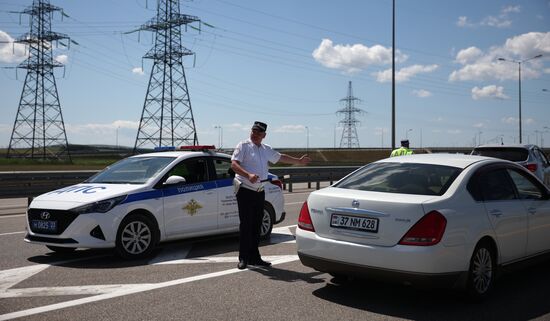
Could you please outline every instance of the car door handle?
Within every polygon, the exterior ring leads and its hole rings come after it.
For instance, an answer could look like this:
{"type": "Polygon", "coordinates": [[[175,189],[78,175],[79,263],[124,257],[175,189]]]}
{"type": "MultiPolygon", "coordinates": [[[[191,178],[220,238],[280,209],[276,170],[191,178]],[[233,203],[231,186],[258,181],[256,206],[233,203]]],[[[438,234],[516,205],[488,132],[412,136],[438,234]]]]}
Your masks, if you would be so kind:
{"type": "Polygon", "coordinates": [[[499,217],[503,214],[502,211],[498,210],[492,210],[491,209],[490,214],[498,218],[499,217]]]}
{"type": "Polygon", "coordinates": [[[207,195],[211,195],[214,194],[214,191],[209,191],[204,193],[207,195]]]}
{"type": "Polygon", "coordinates": [[[532,208],[528,208],[528,213],[533,215],[537,213],[537,212],[536,208],[530,207],[532,208]]]}

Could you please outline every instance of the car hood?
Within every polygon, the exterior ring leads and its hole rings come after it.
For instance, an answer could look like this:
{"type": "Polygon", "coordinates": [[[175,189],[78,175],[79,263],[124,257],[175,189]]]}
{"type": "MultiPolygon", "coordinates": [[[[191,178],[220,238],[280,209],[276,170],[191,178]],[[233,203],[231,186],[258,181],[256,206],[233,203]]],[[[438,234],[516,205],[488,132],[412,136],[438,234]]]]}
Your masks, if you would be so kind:
{"type": "Polygon", "coordinates": [[[144,189],[144,185],[118,184],[101,184],[83,183],[55,190],[41,195],[33,199],[30,208],[70,209],[81,205],[95,202],[123,195],[137,192],[144,189]]]}

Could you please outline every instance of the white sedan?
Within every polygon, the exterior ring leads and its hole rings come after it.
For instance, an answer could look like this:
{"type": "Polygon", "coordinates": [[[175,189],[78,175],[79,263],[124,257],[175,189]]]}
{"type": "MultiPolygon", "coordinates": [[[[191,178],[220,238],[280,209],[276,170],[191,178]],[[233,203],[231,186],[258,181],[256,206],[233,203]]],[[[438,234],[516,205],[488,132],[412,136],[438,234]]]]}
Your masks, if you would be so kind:
{"type": "MultiPolygon", "coordinates": [[[[144,154],[127,158],[114,164],[80,184],[59,189],[36,197],[29,206],[27,213],[28,223],[25,241],[45,245],[55,252],[70,252],[77,248],[115,248],[122,258],[139,258],[149,254],[158,242],[200,236],[239,231],[239,218],[236,198],[234,191],[230,156],[197,146],[193,151],[173,151],[144,154]]],[[[270,175],[271,181],[265,183],[265,204],[260,234],[264,239],[270,235],[273,226],[285,218],[282,184],[275,175],[270,175]]]]}
{"type": "Polygon", "coordinates": [[[388,158],[362,167],[332,186],[312,193],[301,208],[296,236],[298,254],[302,263],[319,271],[327,272],[336,277],[355,275],[385,279],[415,285],[445,286],[463,288],[475,299],[482,299],[492,290],[498,268],[536,256],[550,252],[550,191],[526,169],[512,162],[479,156],[448,154],[423,154],[388,158]]]}

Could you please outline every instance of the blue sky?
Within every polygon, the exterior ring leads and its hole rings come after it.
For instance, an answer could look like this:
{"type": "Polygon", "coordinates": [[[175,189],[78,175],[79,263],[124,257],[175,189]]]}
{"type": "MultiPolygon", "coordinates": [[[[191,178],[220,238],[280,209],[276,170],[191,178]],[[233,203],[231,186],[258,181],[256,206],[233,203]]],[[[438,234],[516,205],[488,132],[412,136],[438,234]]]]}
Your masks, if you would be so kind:
{"type": "MultiPolygon", "coordinates": [[[[362,100],[358,107],[364,110],[357,131],[361,147],[391,147],[391,0],[337,1],[291,0],[269,1],[194,0],[181,2],[182,13],[197,16],[214,28],[204,27],[200,35],[194,28],[183,34],[183,45],[196,52],[196,60],[191,56],[184,59],[192,106],[200,144],[218,144],[223,132],[223,147],[233,147],[248,135],[252,122],[257,119],[268,123],[268,135],[265,142],[275,147],[306,147],[309,131],[309,147],[331,147],[340,145],[342,116],[335,114],[347,92],[348,81],[352,81],[354,96],[362,100]]],[[[497,59],[523,60],[539,54],[544,56],[522,64],[523,141],[541,144],[541,135],[550,146],[550,132],[541,134],[550,124],[550,0],[503,1],[489,0],[438,1],[434,0],[396,0],[396,7],[396,141],[408,136],[412,147],[441,146],[472,146],[477,143],[518,141],[518,65],[497,59]]],[[[141,58],[153,46],[151,33],[126,34],[155,15],[156,0],[80,1],[54,0],[50,2],[64,9],[69,18],[54,17],[52,30],[70,35],[78,44],[66,49],[56,49],[54,54],[66,67],[56,69],[56,79],[69,142],[77,144],[117,144],[133,147],[152,63],[141,58]]],[[[0,74],[0,147],[8,146],[24,80],[25,71],[1,68],[0,74]]],[[[0,0],[0,41],[8,42],[28,31],[28,20],[24,15],[20,26],[17,12],[31,4],[31,0],[0,0]]],[[[25,58],[21,47],[0,43],[0,67],[14,67],[25,58]]]]}

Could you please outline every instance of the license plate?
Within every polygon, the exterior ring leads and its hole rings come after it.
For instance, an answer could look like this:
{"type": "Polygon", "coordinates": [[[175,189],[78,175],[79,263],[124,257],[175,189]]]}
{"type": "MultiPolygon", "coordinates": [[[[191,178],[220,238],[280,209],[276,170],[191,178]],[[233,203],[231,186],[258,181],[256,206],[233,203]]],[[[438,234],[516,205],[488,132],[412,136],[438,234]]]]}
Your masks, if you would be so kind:
{"type": "Polygon", "coordinates": [[[348,229],[377,233],[378,229],[379,222],[378,218],[374,218],[354,216],[337,214],[332,214],[330,226],[332,227],[348,229]]]}
{"type": "Polygon", "coordinates": [[[32,229],[38,230],[46,232],[56,232],[57,230],[57,221],[34,220],[33,220],[32,219],[31,224],[32,229]]]}

